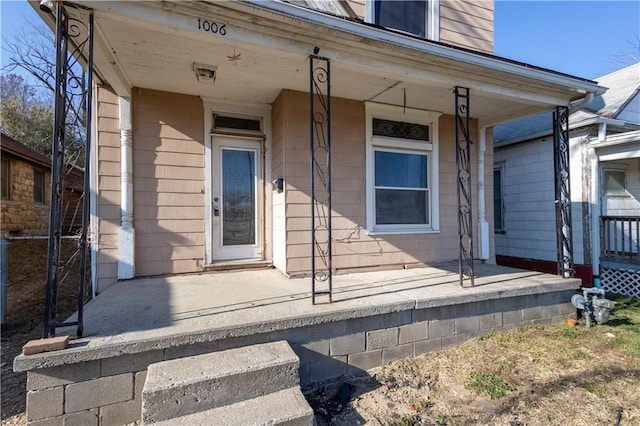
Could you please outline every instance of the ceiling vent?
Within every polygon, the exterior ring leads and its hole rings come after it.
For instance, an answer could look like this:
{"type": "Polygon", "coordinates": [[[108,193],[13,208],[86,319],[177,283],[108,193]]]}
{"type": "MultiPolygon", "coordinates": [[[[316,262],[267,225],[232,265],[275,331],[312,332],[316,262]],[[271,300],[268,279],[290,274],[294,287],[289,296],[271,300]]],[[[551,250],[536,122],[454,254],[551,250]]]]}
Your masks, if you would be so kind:
{"type": "Polygon", "coordinates": [[[214,84],[216,77],[217,67],[215,66],[194,63],[193,68],[197,79],[199,83],[214,84]]]}

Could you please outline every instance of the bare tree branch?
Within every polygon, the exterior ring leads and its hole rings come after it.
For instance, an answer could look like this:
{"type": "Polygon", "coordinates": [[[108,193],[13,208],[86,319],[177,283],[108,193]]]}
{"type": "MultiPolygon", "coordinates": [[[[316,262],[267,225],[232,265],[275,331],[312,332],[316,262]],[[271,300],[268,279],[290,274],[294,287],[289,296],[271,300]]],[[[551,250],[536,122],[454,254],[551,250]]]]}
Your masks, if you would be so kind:
{"type": "Polygon", "coordinates": [[[630,50],[613,56],[616,63],[623,66],[627,66],[635,64],[640,62],[640,35],[636,35],[635,40],[631,41],[627,41],[630,50]]]}
{"type": "MultiPolygon", "coordinates": [[[[52,31],[41,22],[27,21],[26,25],[17,31],[11,38],[3,36],[3,47],[4,53],[8,60],[3,70],[8,73],[18,70],[26,72],[47,95],[43,101],[51,106],[49,110],[53,110],[53,97],[56,87],[56,58],[55,37],[52,31]]],[[[68,155],[69,164],[82,163],[79,159],[84,155],[77,155],[83,150],[86,133],[86,74],[77,59],[78,52],[67,52],[67,59],[68,72],[66,96],[66,106],[68,110],[66,125],[67,129],[66,148],[68,155]]],[[[24,83],[24,87],[34,91],[33,86],[24,83]]],[[[28,99],[24,95],[15,97],[19,99],[28,99]]]]}

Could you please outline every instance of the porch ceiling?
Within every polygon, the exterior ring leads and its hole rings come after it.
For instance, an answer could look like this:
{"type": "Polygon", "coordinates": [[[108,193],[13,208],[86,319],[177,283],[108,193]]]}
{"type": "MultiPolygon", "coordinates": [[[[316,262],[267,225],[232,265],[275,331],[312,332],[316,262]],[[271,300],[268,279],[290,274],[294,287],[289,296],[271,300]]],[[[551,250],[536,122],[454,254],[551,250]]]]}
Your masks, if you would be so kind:
{"type": "MultiPolygon", "coordinates": [[[[320,55],[331,59],[331,88],[333,96],[364,101],[372,101],[455,114],[453,88],[458,85],[471,88],[470,114],[487,125],[544,111],[583,96],[584,89],[526,76],[528,69],[523,66],[521,75],[512,73],[512,64],[505,63],[510,72],[480,65],[484,59],[480,56],[451,49],[435,54],[419,50],[434,49],[434,45],[406,37],[402,40],[385,40],[386,32],[345,21],[322,23],[318,19],[337,20],[327,15],[294,18],[276,8],[293,6],[281,3],[219,2],[87,2],[95,11],[96,26],[95,65],[98,73],[123,96],[134,86],[231,101],[271,104],[282,89],[309,91],[309,56],[317,45],[320,55]],[[198,83],[193,70],[194,62],[218,67],[215,84],[198,83]],[[225,26],[225,35],[204,31],[202,26],[205,20],[225,26]],[[347,30],[333,26],[343,24],[347,30]]],[[[495,58],[488,61],[501,65],[495,58]]]]}
{"type": "MultiPolygon", "coordinates": [[[[271,104],[283,89],[309,91],[309,62],[308,53],[291,52],[241,41],[210,37],[203,39],[186,31],[171,31],[153,30],[145,26],[134,26],[113,16],[99,18],[98,24],[120,67],[132,87],[148,88],[212,98],[264,104],[271,104]],[[217,67],[215,84],[198,83],[193,70],[194,62],[217,67]]],[[[331,61],[331,84],[332,96],[363,101],[373,101],[404,106],[406,92],[406,106],[454,114],[454,98],[451,87],[438,85],[427,82],[420,84],[403,81],[402,75],[391,75],[380,70],[346,64],[337,59],[331,61]]],[[[504,110],[514,109],[513,101],[473,96],[473,116],[491,115],[504,110]]]]}

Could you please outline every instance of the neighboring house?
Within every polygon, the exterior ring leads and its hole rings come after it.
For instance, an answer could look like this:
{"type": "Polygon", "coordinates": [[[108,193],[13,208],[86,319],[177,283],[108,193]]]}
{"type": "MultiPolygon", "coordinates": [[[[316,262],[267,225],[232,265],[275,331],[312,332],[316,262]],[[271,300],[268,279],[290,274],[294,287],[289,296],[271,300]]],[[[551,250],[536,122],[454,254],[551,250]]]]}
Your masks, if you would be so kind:
{"type": "MultiPolygon", "coordinates": [[[[599,78],[597,83],[608,88],[607,92],[594,98],[587,107],[570,115],[570,155],[574,261],[577,274],[587,284],[592,283],[592,277],[599,277],[605,289],[640,296],[640,255],[638,250],[640,229],[640,62],[599,78]]],[[[500,213],[494,216],[497,260],[499,264],[524,267],[545,271],[554,271],[557,257],[554,196],[554,165],[552,147],[552,128],[549,114],[543,114],[497,126],[494,130],[494,208],[500,213]]]]}
{"type": "MultiPolygon", "coordinates": [[[[493,208],[484,195],[492,193],[493,161],[491,127],[500,122],[568,105],[590,93],[605,91],[596,82],[493,56],[493,1],[306,1],[204,1],[76,2],[92,9],[98,30],[95,34],[95,71],[98,78],[92,200],[95,288],[99,292],[120,279],[163,274],[190,273],[228,265],[271,264],[288,276],[309,275],[312,270],[311,241],[327,243],[327,219],[331,225],[332,270],[338,272],[432,264],[458,259],[462,238],[457,224],[470,227],[474,234],[473,257],[494,263],[493,208]],[[312,232],[312,183],[310,167],[310,129],[328,131],[310,110],[310,88],[314,83],[326,94],[325,76],[330,76],[331,104],[325,116],[331,118],[332,171],[314,170],[315,185],[332,183],[331,209],[323,193],[313,209],[318,224],[312,232]],[[456,142],[470,150],[469,171],[457,178],[456,142]],[[461,194],[470,196],[470,209],[458,209],[459,181],[463,186],[461,194]],[[319,76],[310,71],[310,62],[324,67],[319,76]]],[[[323,266],[329,254],[325,247],[314,254],[323,266]]],[[[44,20],[53,25],[54,16],[39,11],[44,20]]],[[[327,154],[324,144],[314,152],[327,154]]],[[[313,108],[326,106],[316,101],[313,108]]]]}
{"type": "MultiPolygon", "coordinates": [[[[1,138],[1,183],[2,191],[0,227],[3,234],[11,236],[43,236],[48,234],[51,178],[51,160],[47,157],[2,133],[1,138]]],[[[63,227],[64,233],[75,233],[81,224],[81,200],[83,188],[83,171],[77,168],[70,168],[65,177],[65,191],[63,195],[63,209],[64,216],[63,227]]]]}

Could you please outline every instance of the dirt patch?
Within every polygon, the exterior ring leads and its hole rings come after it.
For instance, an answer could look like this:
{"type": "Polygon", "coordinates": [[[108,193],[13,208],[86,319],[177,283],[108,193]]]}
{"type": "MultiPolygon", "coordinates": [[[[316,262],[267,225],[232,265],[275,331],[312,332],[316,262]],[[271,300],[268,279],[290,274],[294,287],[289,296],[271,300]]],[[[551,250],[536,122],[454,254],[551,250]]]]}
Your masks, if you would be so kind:
{"type": "Polygon", "coordinates": [[[480,425],[593,425],[597,424],[622,425],[640,424],[640,393],[637,386],[640,381],[640,301],[627,299],[616,311],[609,324],[587,329],[580,322],[576,328],[563,324],[535,326],[492,334],[470,340],[461,346],[400,361],[370,371],[368,375],[323,388],[308,396],[320,425],[480,425]]]}
{"type": "MultiPolygon", "coordinates": [[[[46,278],[47,240],[24,241],[10,241],[7,253],[8,265],[7,310],[6,324],[2,325],[1,382],[1,403],[2,425],[25,425],[26,373],[13,373],[13,359],[21,353],[22,347],[28,341],[41,338],[43,330],[44,305],[46,278]]],[[[62,240],[61,262],[64,266],[62,276],[64,277],[58,289],[58,320],[66,318],[77,310],[77,297],[79,278],[79,263],[77,245],[76,241],[62,240]]]]}

